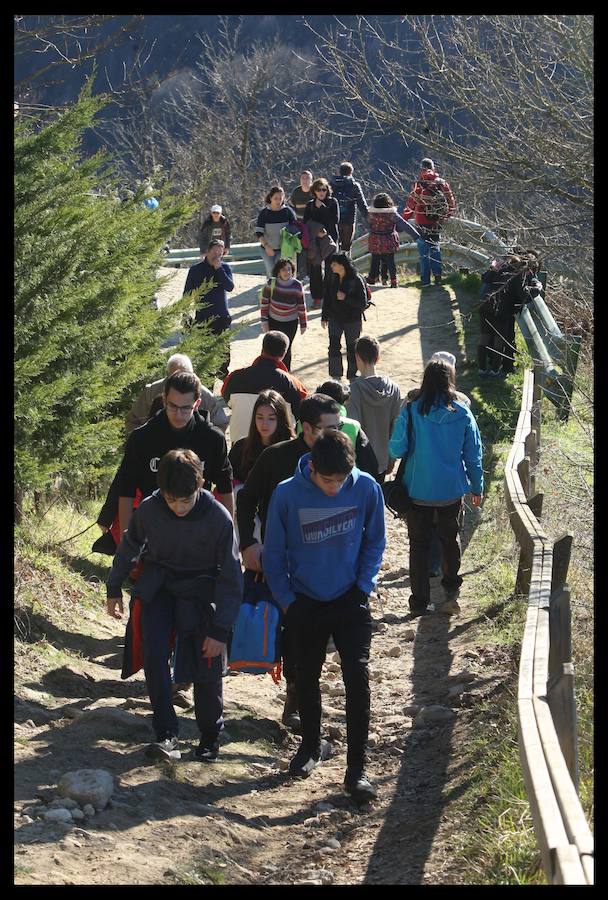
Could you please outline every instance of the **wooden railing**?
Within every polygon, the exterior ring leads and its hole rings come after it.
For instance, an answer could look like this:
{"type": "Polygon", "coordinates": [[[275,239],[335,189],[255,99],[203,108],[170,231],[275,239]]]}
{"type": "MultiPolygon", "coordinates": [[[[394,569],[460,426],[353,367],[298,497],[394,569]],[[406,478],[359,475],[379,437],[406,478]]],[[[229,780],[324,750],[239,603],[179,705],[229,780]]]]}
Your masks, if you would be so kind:
{"type": "Polygon", "coordinates": [[[521,549],[515,591],[527,595],[528,607],[521,652],[518,689],[518,736],[521,762],[534,828],[542,859],[543,869],[550,884],[593,884],[593,838],[578,797],[578,765],[574,673],[571,658],[570,590],[566,582],[572,539],[568,534],[553,542],[540,525],[543,495],[536,492],[534,471],[539,459],[541,427],[541,404],[540,367],[525,372],[522,402],[514,440],[505,468],[505,496],[512,526],[521,549]]]}

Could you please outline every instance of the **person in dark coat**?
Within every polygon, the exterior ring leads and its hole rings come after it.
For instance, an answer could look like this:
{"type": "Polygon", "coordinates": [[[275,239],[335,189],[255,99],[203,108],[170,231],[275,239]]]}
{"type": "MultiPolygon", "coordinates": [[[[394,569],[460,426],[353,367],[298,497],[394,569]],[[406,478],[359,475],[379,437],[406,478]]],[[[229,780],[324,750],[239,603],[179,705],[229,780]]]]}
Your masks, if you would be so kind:
{"type": "Polygon", "coordinates": [[[326,279],[321,319],[322,328],[328,328],[329,336],[328,363],[329,375],[335,378],[341,378],[343,374],[343,364],[341,348],[341,340],[343,334],[346,342],[347,366],[346,378],[351,379],[356,375],[355,345],[362,329],[362,316],[367,304],[367,288],[361,275],[356,271],[350,258],[345,253],[338,253],[330,257],[330,273],[326,279]]]}
{"type": "MultiPolygon", "coordinates": [[[[324,178],[317,178],[313,183],[311,189],[313,193],[314,199],[308,202],[305,208],[303,219],[304,223],[313,222],[318,224],[321,228],[317,232],[317,238],[323,238],[326,234],[338,245],[339,238],[338,229],[338,224],[340,217],[340,210],[337,200],[333,197],[329,182],[324,178]]],[[[321,308],[323,299],[324,276],[321,263],[313,260],[315,256],[314,249],[308,253],[309,265],[310,289],[313,309],[321,308]]],[[[328,272],[327,263],[325,261],[325,277],[328,272]]]]}
{"type": "Polygon", "coordinates": [[[339,175],[333,178],[330,183],[334,195],[339,205],[340,210],[339,231],[339,242],[340,250],[350,254],[356,223],[356,213],[358,207],[364,219],[367,220],[367,204],[361,186],[353,177],[353,165],[349,162],[341,162],[339,169],[339,175]]]}
{"type": "Polygon", "coordinates": [[[479,374],[504,377],[513,372],[515,347],[515,317],[524,306],[542,293],[542,284],[536,274],[538,265],[535,250],[521,253],[511,253],[501,260],[494,260],[488,270],[482,274],[481,303],[479,308],[480,326],[480,337],[478,347],[478,360],[479,374]]]}
{"type": "MultiPolygon", "coordinates": [[[[228,293],[234,290],[234,282],[230,265],[221,261],[224,253],[224,244],[222,240],[212,239],[209,244],[203,261],[189,268],[184,291],[185,295],[199,287],[205,282],[212,281],[214,286],[198,301],[195,316],[195,323],[211,321],[211,329],[214,334],[219,334],[226,330],[230,329],[232,319],[228,308],[228,293]]],[[[217,377],[225,377],[228,371],[230,354],[229,350],[217,371],[217,377]]]]}

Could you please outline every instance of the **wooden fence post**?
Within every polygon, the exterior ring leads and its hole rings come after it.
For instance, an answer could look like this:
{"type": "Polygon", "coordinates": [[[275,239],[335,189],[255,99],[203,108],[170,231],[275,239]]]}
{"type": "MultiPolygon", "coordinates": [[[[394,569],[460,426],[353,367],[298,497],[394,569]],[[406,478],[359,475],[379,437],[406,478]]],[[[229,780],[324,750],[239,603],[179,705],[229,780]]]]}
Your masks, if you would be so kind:
{"type": "Polygon", "coordinates": [[[562,663],[561,672],[549,678],[547,689],[547,699],[560,747],[574,786],[578,793],[579,783],[576,706],[574,686],[574,668],[572,662],[562,663]]]}
{"type": "Polygon", "coordinates": [[[515,593],[528,595],[530,589],[532,564],[532,556],[521,545],[520,552],[519,562],[515,585],[515,593]]]}
{"type": "Polygon", "coordinates": [[[536,519],[539,521],[541,520],[544,495],[541,491],[533,494],[528,500],[528,505],[536,519]]]}
{"type": "Polygon", "coordinates": [[[549,617],[550,638],[548,672],[550,677],[557,676],[561,673],[561,668],[564,663],[570,662],[572,657],[571,638],[571,610],[570,606],[571,592],[568,585],[564,585],[562,588],[552,593],[550,598],[549,617]]]}
{"type": "Polygon", "coordinates": [[[530,496],[531,492],[530,487],[530,458],[526,455],[519,463],[517,466],[517,472],[519,476],[526,498],[530,496]]]}
{"type": "Polygon", "coordinates": [[[555,592],[563,588],[567,579],[568,568],[570,561],[573,538],[572,534],[565,534],[554,541],[551,589],[551,593],[555,592]]]}

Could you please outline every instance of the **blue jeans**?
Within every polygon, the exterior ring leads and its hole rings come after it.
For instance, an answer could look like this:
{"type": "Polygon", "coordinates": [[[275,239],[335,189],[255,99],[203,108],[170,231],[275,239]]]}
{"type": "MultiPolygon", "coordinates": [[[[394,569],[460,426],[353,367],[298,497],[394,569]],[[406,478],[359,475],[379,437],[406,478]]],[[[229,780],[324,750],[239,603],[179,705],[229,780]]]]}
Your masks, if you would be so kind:
{"type": "Polygon", "coordinates": [[[275,251],[272,256],[269,256],[264,248],[261,248],[261,253],[265,268],[266,272],[268,278],[272,277],[273,272],[272,271],[276,263],[280,257],[280,250],[275,251]]]}
{"type": "Polygon", "coordinates": [[[419,237],[416,242],[418,247],[420,259],[420,273],[422,284],[429,284],[431,273],[437,276],[441,276],[441,254],[439,244],[439,236],[437,233],[436,240],[430,240],[431,234],[427,238],[419,237]]]}

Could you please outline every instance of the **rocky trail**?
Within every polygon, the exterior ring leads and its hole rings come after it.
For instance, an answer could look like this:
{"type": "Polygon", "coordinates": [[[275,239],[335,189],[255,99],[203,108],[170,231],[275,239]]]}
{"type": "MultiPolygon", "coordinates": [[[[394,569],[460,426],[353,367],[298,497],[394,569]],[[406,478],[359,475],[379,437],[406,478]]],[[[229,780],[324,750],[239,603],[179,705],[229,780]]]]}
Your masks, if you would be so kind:
{"type": "MultiPolygon", "coordinates": [[[[458,800],[468,781],[462,752],[475,727],[474,708],[497,688],[509,664],[496,648],[483,647],[477,634],[480,620],[467,589],[468,556],[464,552],[460,616],[411,618],[408,612],[407,532],[403,523],[387,516],[388,541],[373,607],[374,627],[371,664],[372,714],[368,772],[380,791],[377,802],[359,809],[341,790],[345,766],[344,693],[337,654],[329,654],[323,672],[324,735],[333,745],[333,755],[302,782],[290,780],[285,771],[299,740],[279,723],[284,695],[268,676],[231,675],[225,679],[225,727],[219,760],[211,765],[196,761],[189,752],[198,744],[193,710],[180,710],[182,761],[150,763],[143,754],[153,732],[142,672],[127,681],[120,680],[124,626],[105,617],[101,585],[98,608],[86,608],[77,623],[68,627],[46,620],[34,623],[48,643],[44,662],[25,646],[16,656],[15,795],[16,884],[462,884],[453,853],[454,836],[463,826],[458,800]],[[102,769],[111,776],[89,799],[64,800],[64,774],[80,769],[102,769]]],[[[364,330],[380,338],[383,356],[379,368],[400,384],[403,393],[419,383],[424,361],[435,349],[450,349],[462,364],[467,352],[456,326],[470,300],[443,286],[422,296],[413,288],[376,289],[364,330]]],[[[248,364],[259,352],[261,338],[256,316],[259,276],[238,276],[232,306],[235,323],[250,320],[233,342],[231,367],[248,364]]],[[[320,329],[320,312],[312,312],[308,332],[294,341],[293,371],[312,389],[326,377],[327,334],[320,329]]],[[[173,270],[172,280],[159,297],[161,303],[180,291],[186,272],[173,270]]],[[[468,510],[464,547],[483,524],[477,512],[468,510]]],[[[438,578],[432,580],[434,596],[439,592],[438,578]]]]}

